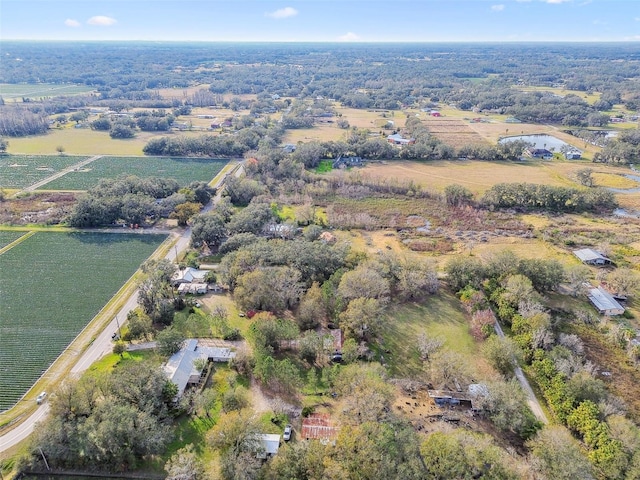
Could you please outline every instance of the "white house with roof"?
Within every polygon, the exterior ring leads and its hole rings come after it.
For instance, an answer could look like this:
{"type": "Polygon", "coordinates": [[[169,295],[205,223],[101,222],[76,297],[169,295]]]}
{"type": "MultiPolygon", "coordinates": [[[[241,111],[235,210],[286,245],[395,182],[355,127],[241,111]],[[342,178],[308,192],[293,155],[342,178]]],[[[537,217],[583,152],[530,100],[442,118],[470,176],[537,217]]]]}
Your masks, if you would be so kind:
{"type": "Polygon", "coordinates": [[[615,300],[611,294],[601,287],[591,288],[588,293],[588,298],[600,314],[611,316],[620,315],[624,313],[625,309],[619,302],[615,300]]]}
{"type": "Polygon", "coordinates": [[[175,398],[180,398],[189,385],[197,385],[200,381],[202,370],[200,363],[213,361],[216,362],[227,362],[235,357],[235,353],[228,348],[200,346],[197,339],[187,339],[181,350],[172,355],[164,366],[163,370],[168,379],[178,387],[178,392],[175,398]]]}
{"type": "Polygon", "coordinates": [[[584,263],[590,265],[598,266],[609,265],[613,262],[608,258],[600,253],[592,249],[586,248],[573,251],[573,254],[584,263]]]}
{"type": "Polygon", "coordinates": [[[387,141],[395,145],[399,145],[401,146],[406,145],[410,145],[415,143],[415,139],[411,138],[404,138],[401,134],[398,133],[387,136],[387,141]]]}
{"type": "Polygon", "coordinates": [[[206,283],[205,281],[208,271],[206,270],[201,270],[194,268],[190,267],[186,267],[185,269],[179,270],[174,274],[172,278],[172,284],[177,285],[184,283],[206,283]]]}

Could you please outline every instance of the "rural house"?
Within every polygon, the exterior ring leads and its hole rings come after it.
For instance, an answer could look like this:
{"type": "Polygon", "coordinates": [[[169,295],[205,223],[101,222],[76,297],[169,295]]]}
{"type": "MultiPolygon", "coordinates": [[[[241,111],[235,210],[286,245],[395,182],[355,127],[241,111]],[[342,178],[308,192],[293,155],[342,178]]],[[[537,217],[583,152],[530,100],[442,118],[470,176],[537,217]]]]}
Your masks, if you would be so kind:
{"type": "Polygon", "coordinates": [[[392,144],[402,146],[407,145],[411,145],[415,143],[415,139],[411,138],[405,139],[407,138],[403,138],[401,134],[397,133],[387,136],[387,141],[392,144]]]}
{"type": "Polygon", "coordinates": [[[201,270],[190,267],[186,267],[185,269],[179,270],[172,276],[172,282],[173,286],[185,283],[206,283],[205,279],[209,271],[201,270]]]}
{"type": "Polygon", "coordinates": [[[573,251],[573,254],[585,264],[589,265],[598,266],[608,265],[613,264],[611,260],[593,249],[586,248],[573,251]]]}
{"type": "Polygon", "coordinates": [[[177,400],[181,397],[187,387],[197,385],[200,383],[203,370],[198,367],[198,359],[207,362],[227,362],[235,357],[235,353],[226,348],[199,346],[197,339],[187,339],[181,350],[172,355],[164,366],[163,370],[168,379],[178,387],[177,400]]]}
{"type": "Polygon", "coordinates": [[[334,169],[358,166],[362,165],[364,161],[361,157],[357,156],[353,156],[347,157],[340,156],[333,162],[332,167],[334,169]]]}
{"type": "Polygon", "coordinates": [[[546,160],[551,160],[553,157],[553,153],[545,148],[527,147],[525,150],[525,154],[532,158],[540,158],[546,160]]]}
{"type": "Polygon", "coordinates": [[[588,298],[601,315],[612,316],[624,314],[625,308],[616,301],[611,294],[601,287],[589,289],[588,298]]]}

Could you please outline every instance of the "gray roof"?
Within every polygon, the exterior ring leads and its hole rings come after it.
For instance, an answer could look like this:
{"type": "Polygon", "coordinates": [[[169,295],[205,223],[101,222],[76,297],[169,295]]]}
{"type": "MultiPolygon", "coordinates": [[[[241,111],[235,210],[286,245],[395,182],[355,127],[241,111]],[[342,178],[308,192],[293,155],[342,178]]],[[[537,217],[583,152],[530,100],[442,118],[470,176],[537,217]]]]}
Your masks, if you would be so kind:
{"type": "Polygon", "coordinates": [[[266,454],[274,455],[278,452],[280,444],[280,434],[258,434],[258,438],[261,444],[264,449],[266,454]]]}
{"type": "Polygon", "coordinates": [[[200,375],[200,371],[194,366],[194,362],[198,359],[211,360],[219,362],[227,361],[235,357],[235,352],[231,352],[229,348],[198,346],[198,339],[187,339],[182,349],[171,356],[163,368],[166,375],[170,381],[177,385],[178,389],[177,398],[182,395],[191,378],[200,375]]]}
{"type": "Polygon", "coordinates": [[[598,260],[605,262],[611,261],[606,257],[599,253],[594,250],[588,248],[582,249],[573,251],[574,255],[584,262],[590,262],[598,260]]]}
{"type": "Polygon", "coordinates": [[[597,287],[589,290],[588,298],[593,304],[600,312],[608,312],[606,311],[623,313],[625,309],[608,292],[601,287],[597,287]]]}

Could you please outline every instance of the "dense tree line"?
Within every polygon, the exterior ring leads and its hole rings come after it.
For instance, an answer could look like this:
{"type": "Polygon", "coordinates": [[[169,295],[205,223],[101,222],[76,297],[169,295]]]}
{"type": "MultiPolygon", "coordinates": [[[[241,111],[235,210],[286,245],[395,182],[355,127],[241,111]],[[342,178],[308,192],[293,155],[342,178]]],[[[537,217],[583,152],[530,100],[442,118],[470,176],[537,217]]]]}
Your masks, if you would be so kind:
{"type": "MultiPolygon", "coordinates": [[[[545,428],[536,439],[531,440],[533,455],[541,455],[544,449],[546,458],[541,456],[535,467],[543,471],[557,469],[561,464],[568,468],[565,461],[549,455],[548,448],[554,444],[574,457],[574,462],[584,465],[585,478],[634,478],[638,475],[639,457],[635,447],[640,430],[625,416],[619,400],[609,393],[604,383],[596,377],[595,366],[584,357],[585,347],[578,335],[564,333],[562,322],[552,316],[542,305],[537,292],[542,292],[564,280],[563,270],[557,262],[538,260],[521,260],[507,250],[494,255],[484,262],[469,257],[452,260],[447,266],[448,280],[454,288],[463,288],[461,296],[470,309],[485,308],[488,299],[502,321],[510,325],[512,340],[520,352],[519,357],[529,368],[529,373],[537,383],[554,417],[584,443],[588,450],[586,458],[574,448],[569,436],[545,428]],[[540,284],[540,279],[549,285],[540,284]]],[[[499,362],[503,359],[510,363],[513,356],[505,342],[496,342],[495,350],[487,359],[499,362]]]]}
{"type": "Polygon", "coordinates": [[[40,464],[44,455],[50,468],[59,469],[69,468],[118,472],[136,468],[145,459],[163,452],[172,436],[169,408],[176,391],[158,365],[134,362],[118,369],[106,377],[85,376],[80,380],[67,380],[50,400],[51,409],[48,417],[36,431],[31,443],[31,449],[34,454],[31,460],[40,470],[45,466],[40,464]]]}
{"type": "Polygon", "coordinates": [[[15,137],[30,135],[45,134],[49,127],[48,119],[46,115],[32,112],[26,108],[10,106],[0,106],[0,135],[15,137]]]}
{"type": "Polygon", "coordinates": [[[617,138],[606,141],[604,148],[595,154],[593,160],[594,162],[632,164],[640,161],[640,129],[621,131],[617,138]]]}
{"type": "Polygon", "coordinates": [[[610,211],[618,205],[613,194],[610,190],[598,188],[583,190],[572,188],[539,184],[517,183],[502,183],[493,186],[487,190],[481,200],[483,204],[491,208],[515,208],[529,210],[542,210],[560,212],[610,211]]]}
{"type": "Polygon", "coordinates": [[[196,92],[184,102],[198,107],[220,104],[220,94],[256,94],[264,96],[255,104],[255,112],[281,109],[269,96],[274,95],[308,98],[330,98],[356,108],[398,109],[404,105],[426,107],[433,102],[447,102],[465,110],[493,110],[518,116],[523,120],[553,122],[571,125],[594,125],[601,121],[594,114],[608,110],[613,103],[627,102],[630,109],[638,105],[634,82],[638,72],[632,47],[601,45],[586,48],[582,45],[543,46],[510,44],[506,45],[314,45],[282,46],[213,44],[207,45],[139,45],[134,48],[124,45],[79,46],[72,43],[46,45],[10,42],[7,47],[8,57],[0,76],[0,80],[7,83],[40,82],[84,84],[96,88],[102,100],[117,99],[136,106],[159,107],[178,106],[160,98],[157,88],[184,88],[193,83],[210,84],[210,93],[196,92]],[[513,85],[562,86],[572,90],[603,92],[599,103],[589,105],[576,95],[556,96],[540,92],[523,92],[513,85]],[[79,70],[78,65],[93,65],[90,69],[79,70]],[[150,64],[155,66],[153,74],[144,66],[150,64]],[[601,67],[604,61],[608,66],[605,72],[601,67]],[[9,61],[13,57],[26,61],[9,61]]]}
{"type": "Polygon", "coordinates": [[[208,202],[213,191],[206,183],[194,182],[181,190],[179,183],[172,179],[156,178],[141,178],[123,175],[115,179],[103,179],[94,187],[87,191],[84,196],[80,198],[67,219],[68,224],[75,227],[93,227],[123,222],[127,224],[144,224],[148,218],[168,217],[174,212],[180,223],[187,223],[183,216],[190,211],[189,217],[196,212],[190,210],[183,210],[178,207],[188,204],[204,205],[208,202]]]}

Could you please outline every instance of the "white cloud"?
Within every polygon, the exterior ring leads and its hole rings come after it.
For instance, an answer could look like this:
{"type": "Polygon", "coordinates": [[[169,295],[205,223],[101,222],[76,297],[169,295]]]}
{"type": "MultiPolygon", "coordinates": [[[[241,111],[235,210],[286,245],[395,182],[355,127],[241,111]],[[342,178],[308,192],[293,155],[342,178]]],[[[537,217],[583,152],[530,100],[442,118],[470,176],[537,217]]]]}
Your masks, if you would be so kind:
{"type": "Polygon", "coordinates": [[[497,11],[495,12],[503,11],[505,7],[505,5],[503,4],[495,4],[497,5],[492,5],[491,8],[492,11],[497,11]]]}
{"type": "Polygon", "coordinates": [[[544,1],[545,3],[552,4],[559,4],[574,1],[572,0],[541,0],[544,1]]]}
{"type": "Polygon", "coordinates": [[[634,20],[640,22],[640,17],[635,17],[634,20]]]}
{"type": "Polygon", "coordinates": [[[74,19],[66,19],[64,23],[66,26],[71,27],[80,27],[81,23],[74,19]]]}
{"type": "Polygon", "coordinates": [[[88,25],[101,26],[111,26],[118,22],[117,21],[117,20],[113,18],[105,16],[93,16],[87,20],[88,25]]]}
{"type": "Polygon", "coordinates": [[[264,14],[268,17],[276,19],[282,19],[297,16],[298,12],[295,8],[289,7],[284,8],[280,9],[264,14]]]}
{"type": "Polygon", "coordinates": [[[356,41],[360,39],[360,37],[356,34],[352,32],[349,32],[344,35],[340,36],[339,39],[341,41],[356,41]]]}

